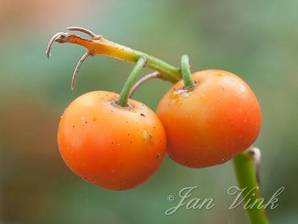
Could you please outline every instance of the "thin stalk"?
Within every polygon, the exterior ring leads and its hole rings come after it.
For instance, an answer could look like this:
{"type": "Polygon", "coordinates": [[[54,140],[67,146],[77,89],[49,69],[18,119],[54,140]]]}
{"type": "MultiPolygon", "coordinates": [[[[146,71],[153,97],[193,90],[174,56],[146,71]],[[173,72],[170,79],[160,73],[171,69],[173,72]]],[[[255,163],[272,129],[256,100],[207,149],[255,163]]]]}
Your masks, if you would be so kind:
{"type": "Polygon", "coordinates": [[[121,91],[118,103],[120,106],[125,107],[127,106],[127,104],[129,93],[132,87],[139,77],[140,73],[144,66],[146,62],[146,58],[142,57],[140,57],[134,67],[124,85],[121,91]]]}
{"type": "Polygon", "coordinates": [[[236,156],[233,161],[235,171],[239,186],[243,191],[242,195],[244,200],[244,204],[248,204],[248,208],[246,210],[250,219],[250,224],[268,224],[269,222],[267,218],[265,213],[265,209],[256,205],[250,204],[257,202],[262,205],[264,200],[261,196],[260,188],[257,181],[256,172],[256,166],[254,159],[249,150],[248,150],[236,156]]]}
{"type": "Polygon", "coordinates": [[[189,88],[189,89],[193,87],[194,87],[194,83],[192,79],[192,75],[190,69],[189,59],[188,55],[183,55],[181,58],[181,71],[184,83],[185,88],[189,88]]]}
{"type": "Polygon", "coordinates": [[[160,78],[160,74],[159,73],[155,71],[155,72],[150,73],[146,75],[141,78],[131,87],[128,97],[131,98],[132,96],[136,91],[143,83],[148,81],[148,80],[156,78],[160,78]]]}

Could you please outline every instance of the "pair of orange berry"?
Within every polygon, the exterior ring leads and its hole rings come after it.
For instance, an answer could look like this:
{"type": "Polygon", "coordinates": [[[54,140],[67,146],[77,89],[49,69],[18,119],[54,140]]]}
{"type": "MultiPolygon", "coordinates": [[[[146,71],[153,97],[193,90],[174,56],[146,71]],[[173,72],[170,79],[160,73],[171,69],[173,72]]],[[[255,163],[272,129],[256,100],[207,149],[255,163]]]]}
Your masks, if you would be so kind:
{"type": "Polygon", "coordinates": [[[236,75],[222,70],[205,70],[193,74],[192,78],[194,82],[193,88],[184,88],[184,82],[181,80],[172,87],[161,100],[155,113],[145,105],[129,98],[127,107],[122,107],[117,104],[119,95],[115,93],[103,91],[96,91],[87,93],[74,100],[66,109],[60,121],[58,132],[58,143],[60,152],[65,162],[72,171],[84,179],[99,186],[109,189],[116,190],[130,189],[144,182],[159,168],[166,152],[172,160],[187,167],[198,168],[219,164],[229,160],[252,144],[260,131],[261,123],[261,110],[256,96],[247,84],[236,75]]]}

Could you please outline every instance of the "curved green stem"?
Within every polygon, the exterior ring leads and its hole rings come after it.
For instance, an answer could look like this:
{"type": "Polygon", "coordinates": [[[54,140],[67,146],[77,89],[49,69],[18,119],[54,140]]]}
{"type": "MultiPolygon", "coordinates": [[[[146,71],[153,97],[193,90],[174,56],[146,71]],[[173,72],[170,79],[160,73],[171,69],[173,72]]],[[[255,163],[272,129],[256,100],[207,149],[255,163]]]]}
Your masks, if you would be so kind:
{"type": "Polygon", "coordinates": [[[193,82],[191,73],[190,68],[189,59],[188,55],[183,55],[181,58],[181,71],[184,83],[184,85],[186,88],[190,88],[194,87],[194,82],[193,82]]]}
{"type": "Polygon", "coordinates": [[[235,157],[233,162],[235,171],[239,186],[243,190],[242,194],[245,205],[252,205],[245,209],[249,216],[251,224],[268,224],[269,222],[267,218],[265,213],[265,209],[260,206],[264,204],[264,200],[261,196],[260,188],[257,182],[255,162],[251,152],[248,150],[240,154],[235,157]],[[257,203],[254,205],[251,203],[257,203]]]}
{"type": "Polygon", "coordinates": [[[165,80],[167,80],[174,83],[180,80],[182,76],[179,68],[175,67],[160,59],[142,52],[138,51],[134,51],[134,54],[138,57],[136,58],[144,57],[148,60],[147,61],[146,65],[156,71],[160,72],[160,77],[165,80]]]}
{"type": "Polygon", "coordinates": [[[127,105],[128,98],[131,87],[132,87],[138,78],[138,77],[141,73],[140,72],[143,68],[146,62],[146,58],[144,57],[140,57],[134,67],[124,85],[121,91],[120,96],[118,102],[119,105],[123,107],[126,107],[127,105]]]}

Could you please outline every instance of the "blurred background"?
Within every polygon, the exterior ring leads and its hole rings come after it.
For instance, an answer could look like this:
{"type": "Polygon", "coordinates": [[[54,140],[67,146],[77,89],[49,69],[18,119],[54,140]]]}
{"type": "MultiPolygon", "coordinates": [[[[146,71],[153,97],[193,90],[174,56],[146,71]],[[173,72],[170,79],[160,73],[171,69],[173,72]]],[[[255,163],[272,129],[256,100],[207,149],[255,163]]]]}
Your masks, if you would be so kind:
{"type": "MultiPolygon", "coordinates": [[[[298,167],[298,124],[297,120],[298,104],[298,15],[297,11],[298,1],[294,0],[248,1],[240,0],[165,0],[157,1],[135,0],[90,0],[78,1],[0,0],[0,195],[0,224],[70,223],[74,224],[87,223],[131,224],[136,223],[248,223],[246,215],[242,209],[228,210],[227,207],[232,199],[225,191],[236,183],[231,162],[215,167],[196,170],[182,167],[166,158],[158,173],[147,182],[135,189],[124,192],[113,192],[98,188],[82,180],[70,172],[61,159],[56,145],[56,130],[59,118],[65,107],[80,94],[94,90],[107,90],[119,92],[132,66],[109,58],[92,57],[83,64],[75,92],[70,90],[71,75],[77,61],[85,50],[77,46],[56,44],[53,49],[51,61],[47,59],[44,53],[48,40],[55,32],[64,31],[66,26],[74,25],[89,28],[109,39],[155,55],[173,64],[179,65],[180,56],[185,53],[189,54],[193,69],[221,68],[236,73],[249,83],[256,93],[262,106],[264,122],[261,134],[255,144],[262,149],[262,189],[264,197],[268,199],[280,186],[285,186],[285,190],[279,198],[280,207],[267,211],[272,223],[281,223],[288,224],[297,223],[298,217],[297,171],[298,167]],[[183,186],[199,186],[192,196],[203,198],[210,197],[214,198],[216,205],[212,210],[187,210],[183,208],[171,216],[165,216],[165,210],[176,205],[180,199],[169,201],[167,195],[176,194],[183,186]]],[[[157,80],[148,82],[137,93],[134,97],[155,109],[159,99],[171,85],[157,80]]]]}

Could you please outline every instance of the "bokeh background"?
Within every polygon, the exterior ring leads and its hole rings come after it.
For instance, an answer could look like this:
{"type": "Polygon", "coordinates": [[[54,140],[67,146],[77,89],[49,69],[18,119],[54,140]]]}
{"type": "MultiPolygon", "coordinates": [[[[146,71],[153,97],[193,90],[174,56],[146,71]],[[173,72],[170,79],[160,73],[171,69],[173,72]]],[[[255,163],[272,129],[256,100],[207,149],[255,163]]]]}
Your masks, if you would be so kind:
{"type": "MultiPolygon", "coordinates": [[[[280,206],[274,210],[267,210],[272,223],[295,224],[298,219],[297,173],[298,169],[298,74],[298,1],[294,0],[247,1],[241,0],[162,0],[158,1],[134,0],[90,0],[78,1],[0,0],[0,184],[0,224],[70,223],[74,224],[89,223],[129,224],[138,223],[148,224],[157,223],[248,223],[246,215],[242,209],[228,210],[227,206],[232,198],[225,193],[228,188],[236,183],[231,162],[219,166],[197,170],[185,168],[175,164],[167,158],[158,173],[142,186],[126,192],[113,192],[98,188],[82,180],[70,172],[59,156],[56,143],[56,130],[59,117],[68,103],[81,94],[93,90],[109,90],[119,92],[132,66],[109,58],[93,57],[86,61],[81,68],[76,91],[70,91],[70,78],[76,62],[84,51],[81,47],[67,45],[54,45],[51,60],[47,60],[44,53],[48,40],[55,32],[64,31],[66,26],[75,25],[89,28],[115,41],[155,55],[177,65],[182,54],[186,53],[190,55],[193,69],[221,68],[238,74],[251,85],[260,100],[264,118],[262,132],[255,144],[262,149],[262,190],[266,200],[281,186],[287,187],[280,197],[280,206]],[[217,205],[211,210],[187,210],[183,208],[171,216],[164,215],[165,210],[177,204],[179,200],[169,201],[167,195],[176,194],[183,186],[200,186],[192,195],[200,198],[213,197],[217,205]]],[[[138,91],[134,97],[155,109],[159,99],[171,85],[157,80],[149,82],[138,91]]]]}

